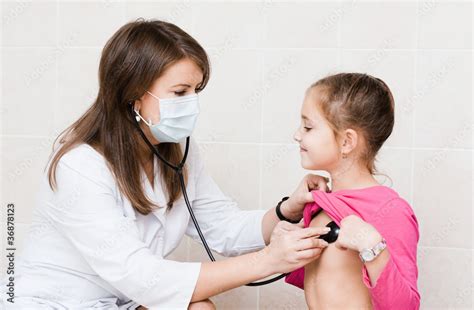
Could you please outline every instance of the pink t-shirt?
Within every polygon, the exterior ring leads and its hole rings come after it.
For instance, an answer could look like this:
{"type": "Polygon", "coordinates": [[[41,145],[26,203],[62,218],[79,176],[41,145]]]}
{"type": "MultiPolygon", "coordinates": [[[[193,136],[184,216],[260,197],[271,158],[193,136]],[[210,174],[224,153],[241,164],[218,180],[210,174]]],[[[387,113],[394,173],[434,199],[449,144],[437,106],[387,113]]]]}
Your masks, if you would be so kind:
{"type": "MultiPolygon", "coordinates": [[[[417,288],[418,271],[417,266],[417,245],[419,238],[418,221],[410,205],[393,190],[385,186],[374,186],[364,189],[342,190],[331,193],[327,193],[320,191],[312,191],[314,202],[306,205],[304,211],[304,227],[309,226],[313,216],[321,209],[340,226],[341,220],[350,215],[355,215],[374,226],[381,235],[385,238],[390,255],[390,259],[380,275],[376,283],[372,284],[364,264],[362,271],[363,281],[370,293],[372,300],[375,309],[419,309],[420,303],[420,295],[417,288]]],[[[287,275],[285,281],[304,290],[304,266],[287,275]]]]}

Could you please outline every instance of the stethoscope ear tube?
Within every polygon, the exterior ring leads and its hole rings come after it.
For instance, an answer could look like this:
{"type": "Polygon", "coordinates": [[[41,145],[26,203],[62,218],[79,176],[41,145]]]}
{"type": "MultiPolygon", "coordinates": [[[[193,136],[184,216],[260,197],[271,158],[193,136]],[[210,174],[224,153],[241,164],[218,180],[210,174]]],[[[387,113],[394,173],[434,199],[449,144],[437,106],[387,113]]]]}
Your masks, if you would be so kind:
{"type": "MultiPolygon", "coordinates": [[[[178,174],[180,180],[180,184],[187,207],[201,240],[202,241],[208,255],[213,262],[216,261],[203,235],[199,225],[195,216],[188,198],[187,193],[185,186],[184,175],[183,177],[182,171],[175,170],[178,174]]],[[[288,274],[282,274],[271,279],[258,282],[254,282],[246,284],[246,286],[260,286],[269,284],[279,280],[288,274]]],[[[189,142],[189,136],[187,139],[186,148],[188,148],[189,142]]]]}
{"type": "MultiPolygon", "coordinates": [[[[195,226],[199,236],[211,261],[216,261],[207,243],[196,218],[193,211],[187,195],[186,186],[182,170],[183,168],[188,154],[190,141],[190,137],[186,137],[186,143],[185,152],[183,158],[178,166],[173,165],[160,155],[156,148],[148,139],[143,132],[138,123],[139,122],[134,122],[139,133],[150,149],[159,159],[169,167],[175,171],[179,177],[180,185],[186,205],[190,214],[192,220],[195,226]]],[[[246,286],[260,286],[269,284],[279,280],[288,274],[282,274],[273,278],[266,280],[258,282],[254,282],[246,284],[246,286]]],[[[133,106],[132,109],[133,112],[133,106]]]]}

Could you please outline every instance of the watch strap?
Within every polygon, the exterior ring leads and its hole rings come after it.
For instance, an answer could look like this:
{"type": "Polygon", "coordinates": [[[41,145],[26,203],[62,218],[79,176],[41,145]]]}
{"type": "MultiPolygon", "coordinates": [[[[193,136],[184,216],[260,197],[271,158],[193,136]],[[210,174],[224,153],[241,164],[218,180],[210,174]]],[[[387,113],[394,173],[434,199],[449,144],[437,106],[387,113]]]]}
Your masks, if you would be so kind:
{"type": "Polygon", "coordinates": [[[371,251],[373,254],[374,255],[372,259],[366,261],[372,261],[386,248],[386,241],[383,237],[382,240],[375,245],[371,248],[368,249],[364,249],[360,251],[359,256],[364,263],[366,262],[362,254],[363,251],[371,251]]]}

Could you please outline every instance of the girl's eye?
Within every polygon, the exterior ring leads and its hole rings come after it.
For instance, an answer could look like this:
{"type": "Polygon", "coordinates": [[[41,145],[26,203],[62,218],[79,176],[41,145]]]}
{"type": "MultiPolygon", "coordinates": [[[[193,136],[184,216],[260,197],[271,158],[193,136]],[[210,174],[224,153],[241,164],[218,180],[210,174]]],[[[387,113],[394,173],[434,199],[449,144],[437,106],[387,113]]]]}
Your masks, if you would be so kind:
{"type": "Polygon", "coordinates": [[[308,131],[312,129],[313,128],[308,127],[304,127],[305,131],[308,131]]]}
{"type": "Polygon", "coordinates": [[[175,95],[179,96],[183,96],[186,92],[187,91],[175,91],[175,93],[174,91],[175,95]]]}

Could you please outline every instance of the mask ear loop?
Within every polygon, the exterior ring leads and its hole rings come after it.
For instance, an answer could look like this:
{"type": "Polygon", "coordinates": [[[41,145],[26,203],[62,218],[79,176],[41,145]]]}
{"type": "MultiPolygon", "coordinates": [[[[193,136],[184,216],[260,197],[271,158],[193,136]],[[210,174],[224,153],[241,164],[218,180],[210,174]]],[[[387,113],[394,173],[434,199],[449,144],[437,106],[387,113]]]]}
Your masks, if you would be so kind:
{"type": "Polygon", "coordinates": [[[146,92],[156,99],[158,100],[162,100],[160,98],[149,91],[147,90],[146,92]]]}

